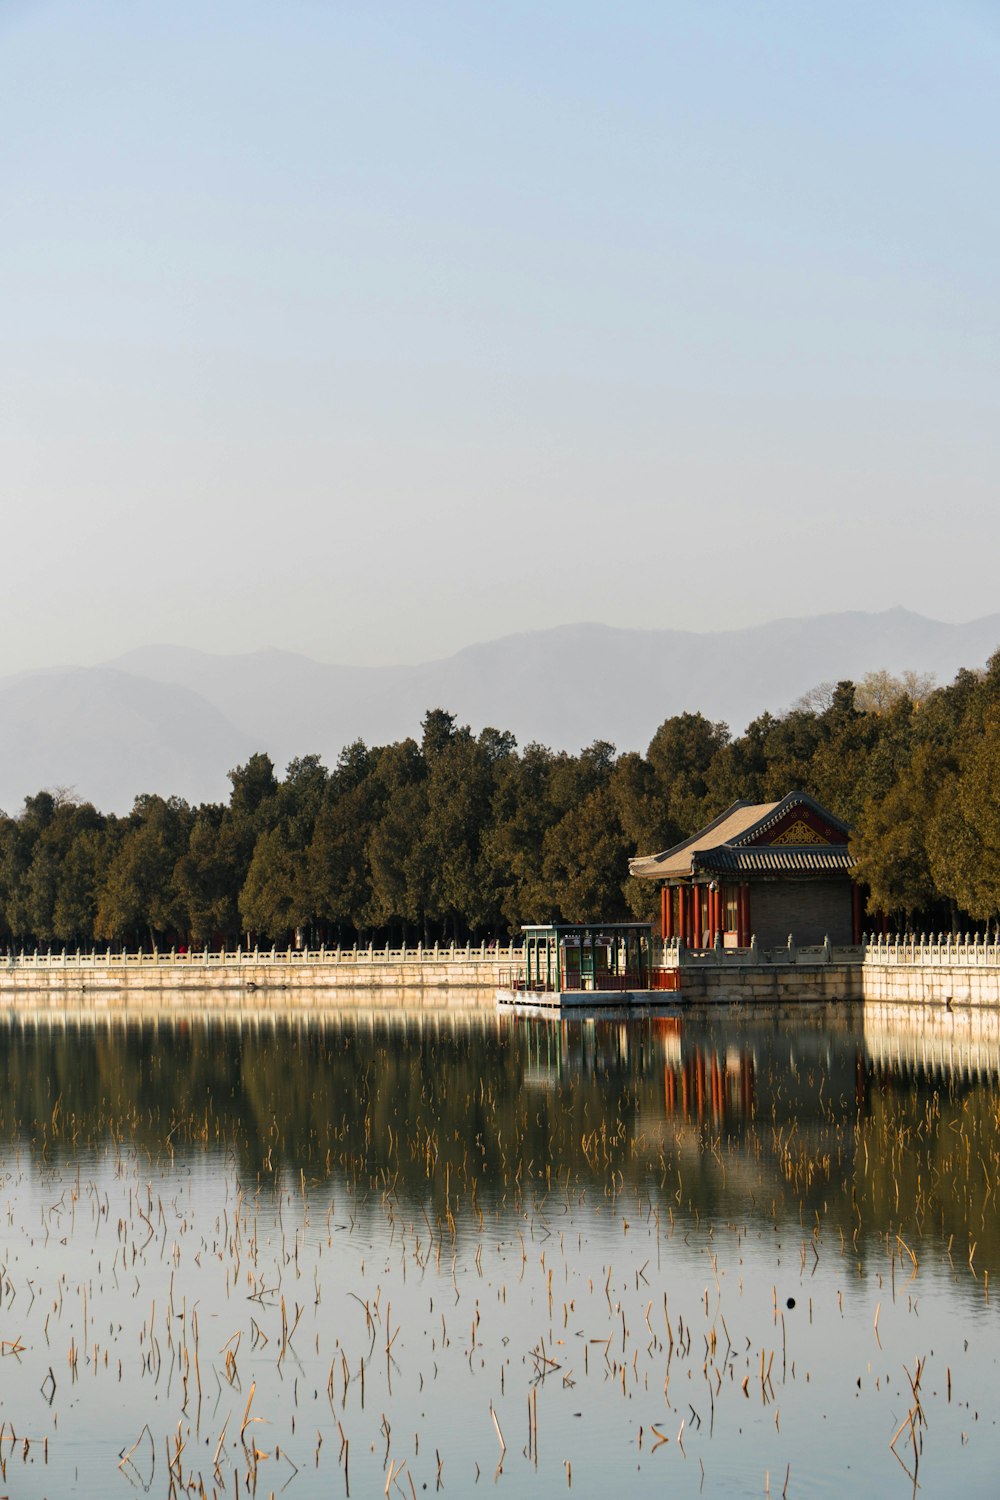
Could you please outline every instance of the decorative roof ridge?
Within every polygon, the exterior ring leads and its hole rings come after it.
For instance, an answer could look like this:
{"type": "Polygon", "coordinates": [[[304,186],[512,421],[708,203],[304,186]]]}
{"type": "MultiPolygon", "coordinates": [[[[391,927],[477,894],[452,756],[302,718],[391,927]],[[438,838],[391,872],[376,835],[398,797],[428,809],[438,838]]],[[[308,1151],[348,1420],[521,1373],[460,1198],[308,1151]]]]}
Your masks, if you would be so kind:
{"type": "MultiPolygon", "coordinates": [[[[766,814],[756,823],[728,842],[732,848],[745,848],[752,840],[775,825],[794,806],[805,806],[845,833],[844,844],[852,831],[851,826],[833,814],[809,794],[803,791],[794,791],[787,794],[766,814]]],[[[803,845],[804,849],[814,847],[810,845],[803,845]]]]}

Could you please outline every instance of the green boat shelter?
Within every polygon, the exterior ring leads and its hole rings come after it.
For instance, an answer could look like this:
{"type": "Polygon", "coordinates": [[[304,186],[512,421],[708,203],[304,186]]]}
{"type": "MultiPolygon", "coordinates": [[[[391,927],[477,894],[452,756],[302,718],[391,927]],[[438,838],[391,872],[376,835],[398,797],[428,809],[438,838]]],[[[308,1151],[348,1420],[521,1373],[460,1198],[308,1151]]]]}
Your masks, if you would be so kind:
{"type": "Polygon", "coordinates": [[[652,987],[652,927],[650,923],[588,923],[584,924],[544,924],[523,926],[525,959],[524,989],[537,991],[642,991],[652,987]]]}

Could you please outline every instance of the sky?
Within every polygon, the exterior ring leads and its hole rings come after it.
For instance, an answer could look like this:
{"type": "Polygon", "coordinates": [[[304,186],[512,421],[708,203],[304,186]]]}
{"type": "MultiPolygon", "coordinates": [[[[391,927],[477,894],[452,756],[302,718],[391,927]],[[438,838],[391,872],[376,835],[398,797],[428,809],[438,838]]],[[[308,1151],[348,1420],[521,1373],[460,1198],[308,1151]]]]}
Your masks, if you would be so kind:
{"type": "Polygon", "coordinates": [[[0,673],[59,662],[96,662],[156,640],[228,652],[274,646],[344,663],[418,662],[509,633],[589,619],[622,626],[711,630],[842,609],[902,606],[955,622],[1000,610],[994,537],[1000,434],[1000,13],[987,0],[746,4],[746,0],[507,0],[507,4],[415,0],[0,1],[0,673]]]}

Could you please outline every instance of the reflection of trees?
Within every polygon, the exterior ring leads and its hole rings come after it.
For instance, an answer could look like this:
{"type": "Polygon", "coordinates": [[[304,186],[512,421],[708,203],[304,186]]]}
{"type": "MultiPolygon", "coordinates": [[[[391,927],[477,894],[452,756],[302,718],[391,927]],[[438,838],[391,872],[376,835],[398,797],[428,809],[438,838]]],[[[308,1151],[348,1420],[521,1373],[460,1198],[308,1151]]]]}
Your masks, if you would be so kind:
{"type": "Polygon", "coordinates": [[[886,1233],[914,1245],[924,1233],[952,1240],[957,1264],[965,1264],[974,1240],[977,1267],[994,1269],[1000,1256],[992,1189],[1000,1168],[998,1112],[990,1088],[927,1077],[900,1078],[866,1061],[859,1024],[849,1016],[800,1023],[794,1032],[771,1021],[735,1022],[667,1019],[551,1022],[521,1017],[345,1014],[288,1024],[159,1023],[50,1026],[9,1021],[0,1030],[0,1130],[6,1139],[63,1161],[124,1146],[152,1157],[227,1152],[246,1181],[344,1179],[363,1194],[390,1192],[415,1215],[425,1210],[434,1223],[478,1204],[509,1207],[573,1189],[638,1193],[682,1216],[723,1223],[761,1213],[807,1238],[818,1223],[822,1234],[855,1247],[860,1258],[885,1255],[886,1233]]]}

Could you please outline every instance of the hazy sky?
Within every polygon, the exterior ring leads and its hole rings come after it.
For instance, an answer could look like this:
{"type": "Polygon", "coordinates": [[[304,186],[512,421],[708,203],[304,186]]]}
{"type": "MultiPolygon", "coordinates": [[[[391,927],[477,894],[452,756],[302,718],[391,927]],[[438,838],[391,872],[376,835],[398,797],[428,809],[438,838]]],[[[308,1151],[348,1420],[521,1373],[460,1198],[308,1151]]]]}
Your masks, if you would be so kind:
{"type": "Polygon", "coordinates": [[[59,661],[94,661],[158,639],[225,651],[277,645],[344,662],[415,661],[514,630],[581,620],[705,629],[835,609],[904,605],[954,621],[1000,610],[995,529],[1000,428],[1000,15],[993,0],[889,3],[716,0],[468,0],[78,1],[0,0],[0,482],[2,486],[0,671],[59,661]]]}

